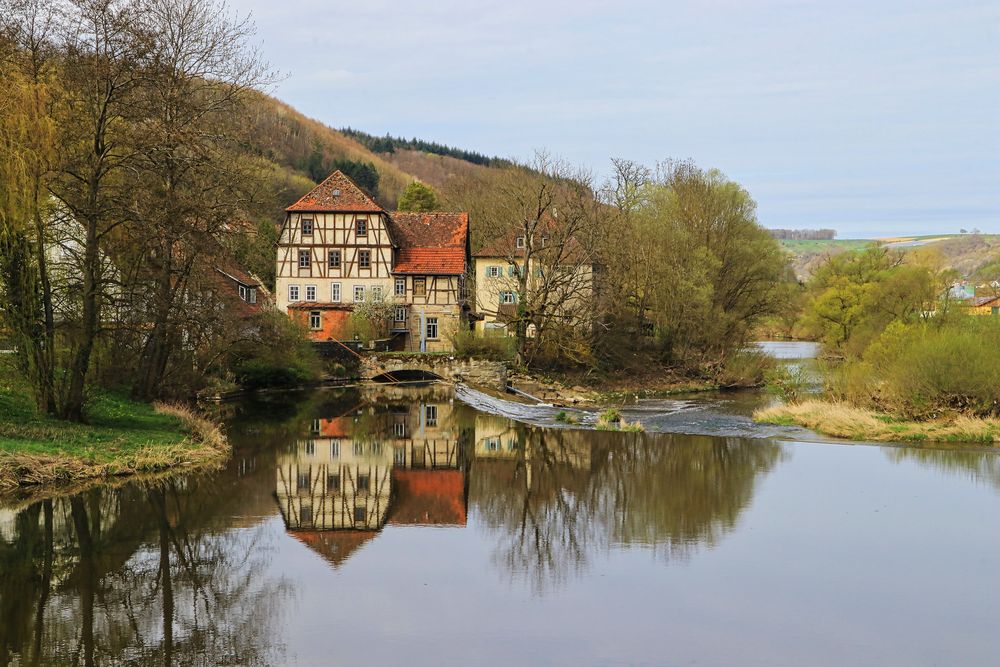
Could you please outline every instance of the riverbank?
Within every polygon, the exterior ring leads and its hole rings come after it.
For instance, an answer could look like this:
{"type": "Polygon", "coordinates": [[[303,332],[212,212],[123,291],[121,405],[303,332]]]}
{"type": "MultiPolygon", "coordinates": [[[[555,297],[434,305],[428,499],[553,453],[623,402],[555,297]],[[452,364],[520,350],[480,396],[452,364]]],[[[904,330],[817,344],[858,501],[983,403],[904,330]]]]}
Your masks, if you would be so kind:
{"type": "Polygon", "coordinates": [[[936,420],[920,421],[907,420],[838,402],[817,400],[781,405],[756,411],[753,415],[754,422],[802,426],[827,435],[855,440],[883,442],[901,441],[908,442],[963,442],[987,444],[1000,443],[1000,420],[976,418],[961,416],[936,420]]]}
{"type": "Polygon", "coordinates": [[[229,446],[224,434],[214,423],[183,406],[139,403],[116,394],[102,394],[95,397],[88,408],[89,424],[79,424],[61,421],[35,413],[28,391],[5,372],[0,384],[0,492],[11,491],[19,487],[47,484],[61,484],[119,476],[159,472],[169,469],[205,467],[221,464],[229,455],[229,446]]]}

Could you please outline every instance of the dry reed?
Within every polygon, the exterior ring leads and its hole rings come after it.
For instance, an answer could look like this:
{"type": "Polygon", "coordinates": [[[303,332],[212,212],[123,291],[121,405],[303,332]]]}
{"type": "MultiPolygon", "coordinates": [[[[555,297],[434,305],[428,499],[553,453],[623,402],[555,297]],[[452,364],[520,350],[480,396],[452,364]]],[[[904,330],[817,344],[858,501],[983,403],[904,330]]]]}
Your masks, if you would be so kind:
{"type": "Polygon", "coordinates": [[[988,444],[1000,442],[1000,420],[961,416],[924,421],[908,421],[870,410],[835,401],[808,400],[800,402],[781,405],[756,411],[753,416],[754,421],[786,425],[799,425],[831,436],[851,439],[883,442],[902,441],[964,442],[988,444]]]}

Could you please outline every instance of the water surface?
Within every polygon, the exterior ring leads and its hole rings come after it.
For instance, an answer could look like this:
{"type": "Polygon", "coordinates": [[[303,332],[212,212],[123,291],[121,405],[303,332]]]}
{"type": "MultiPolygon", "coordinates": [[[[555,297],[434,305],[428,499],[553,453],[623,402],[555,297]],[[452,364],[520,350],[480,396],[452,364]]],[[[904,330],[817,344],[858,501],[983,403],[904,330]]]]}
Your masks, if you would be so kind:
{"type": "Polygon", "coordinates": [[[861,446],[706,434],[612,433],[532,425],[478,411],[456,400],[449,388],[331,390],[229,406],[227,418],[236,453],[225,471],[150,484],[138,483],[30,504],[9,503],[0,512],[0,664],[387,665],[995,665],[1000,654],[1000,637],[993,627],[1000,607],[1000,461],[992,451],[861,446]]]}

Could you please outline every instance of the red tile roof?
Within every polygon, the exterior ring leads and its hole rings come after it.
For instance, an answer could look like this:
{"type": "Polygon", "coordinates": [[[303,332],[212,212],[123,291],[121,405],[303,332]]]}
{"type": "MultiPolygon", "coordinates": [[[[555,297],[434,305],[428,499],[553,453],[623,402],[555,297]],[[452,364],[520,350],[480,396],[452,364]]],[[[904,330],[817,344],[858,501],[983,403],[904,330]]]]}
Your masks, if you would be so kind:
{"type": "Polygon", "coordinates": [[[368,212],[377,213],[385,211],[374,200],[367,195],[344,174],[338,169],[295,203],[288,207],[285,211],[292,212],[368,212]]]}
{"type": "Polygon", "coordinates": [[[466,252],[468,241],[469,219],[468,213],[436,212],[419,213],[407,212],[393,212],[391,216],[392,235],[399,247],[393,272],[405,274],[449,275],[464,274],[466,267],[466,252]]]}

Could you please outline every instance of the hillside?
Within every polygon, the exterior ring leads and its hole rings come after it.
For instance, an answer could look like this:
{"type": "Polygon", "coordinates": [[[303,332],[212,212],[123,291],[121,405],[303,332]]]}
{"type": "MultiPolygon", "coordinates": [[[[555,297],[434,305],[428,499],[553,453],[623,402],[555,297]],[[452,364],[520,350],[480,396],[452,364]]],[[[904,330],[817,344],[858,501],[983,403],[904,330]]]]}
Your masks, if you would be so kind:
{"type": "MultiPolygon", "coordinates": [[[[377,173],[377,186],[372,193],[380,204],[388,209],[393,209],[402,190],[413,180],[420,180],[439,190],[451,179],[490,168],[492,162],[502,163],[472,152],[414,140],[407,142],[467,157],[466,159],[407,148],[397,148],[392,152],[375,152],[362,141],[307,117],[281,101],[262,93],[253,93],[250,105],[250,150],[261,158],[274,183],[270,193],[280,200],[272,207],[275,220],[280,220],[284,205],[302,195],[325,175],[346,161],[360,165],[371,165],[377,173]]],[[[351,135],[367,137],[363,132],[351,131],[351,135]]],[[[373,146],[380,148],[378,142],[367,141],[373,146]]]]}
{"type": "MultiPolygon", "coordinates": [[[[991,234],[939,235],[884,238],[879,240],[890,247],[911,251],[935,252],[939,254],[945,266],[957,270],[961,276],[972,276],[989,263],[1000,259],[1000,235],[991,234]]],[[[877,241],[866,239],[836,239],[832,240],[780,240],[781,245],[790,255],[793,268],[799,280],[806,280],[826,257],[846,251],[859,250],[877,241]]]]}

